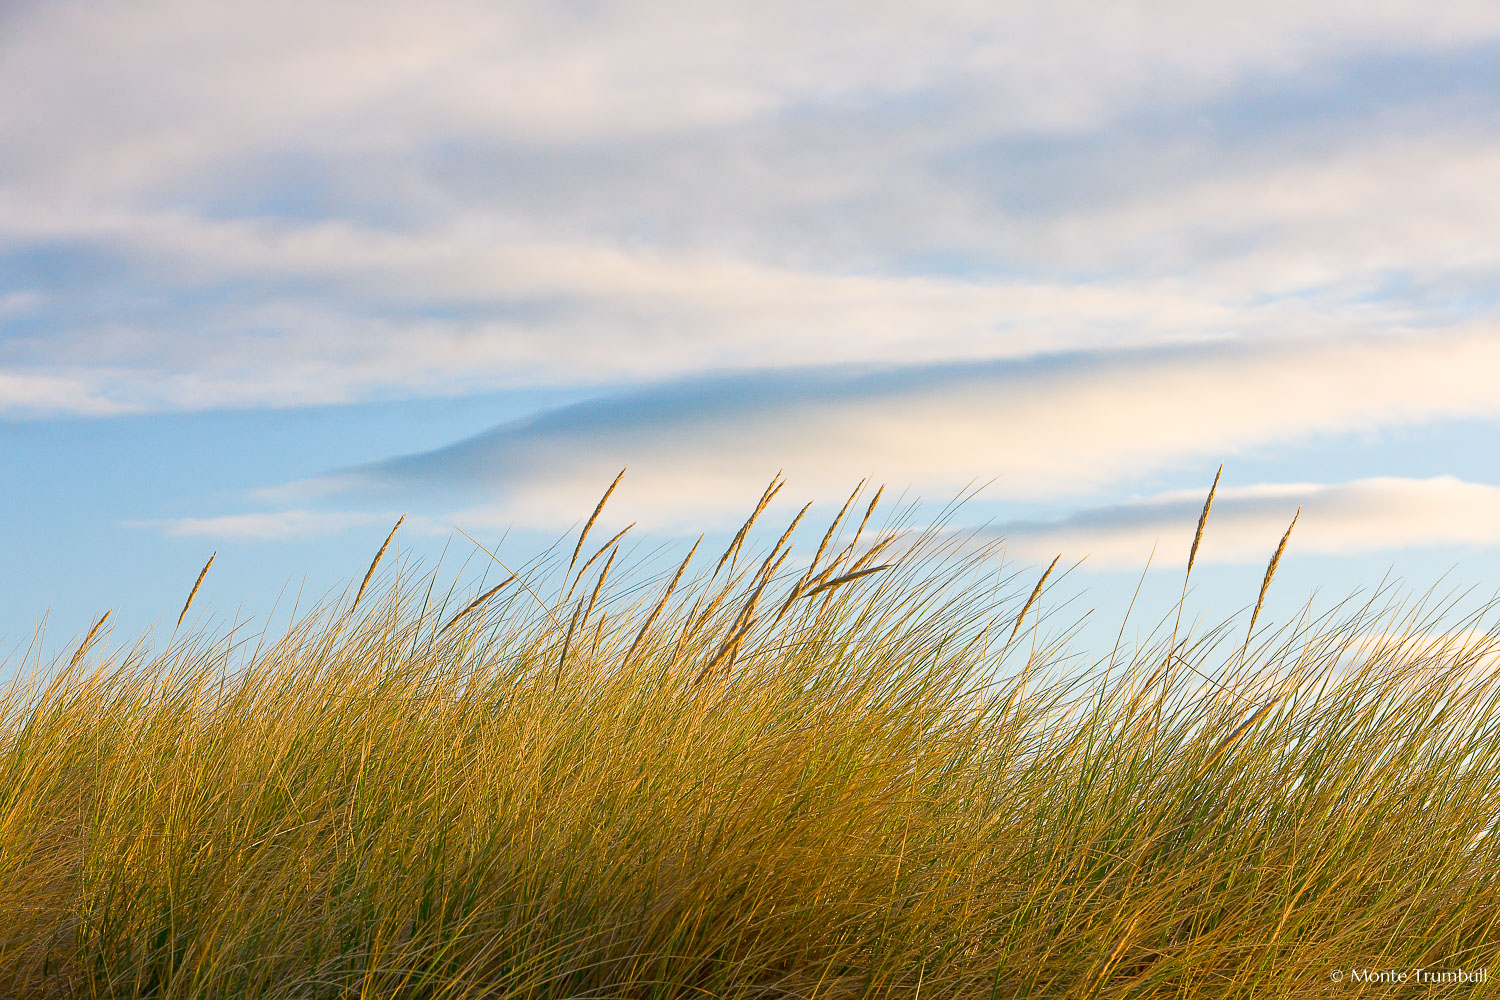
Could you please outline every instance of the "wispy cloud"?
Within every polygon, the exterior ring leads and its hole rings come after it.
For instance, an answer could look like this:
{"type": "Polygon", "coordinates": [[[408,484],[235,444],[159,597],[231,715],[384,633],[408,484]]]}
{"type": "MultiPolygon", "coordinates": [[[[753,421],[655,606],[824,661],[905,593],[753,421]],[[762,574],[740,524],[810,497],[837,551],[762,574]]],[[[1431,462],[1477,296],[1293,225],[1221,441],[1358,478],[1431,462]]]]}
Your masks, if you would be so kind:
{"type": "Polygon", "coordinates": [[[183,0],[159,0],[123,7],[94,3],[87,18],[45,3],[9,7],[2,81],[8,91],[23,83],[33,98],[6,118],[47,141],[12,161],[11,171],[46,172],[41,152],[54,155],[54,181],[68,183],[93,152],[104,158],[87,168],[112,175],[116,185],[260,145],[384,144],[439,130],[451,134],[497,133],[518,140],[562,142],[735,124],[791,108],[870,100],[954,87],[989,96],[984,113],[991,128],[1072,129],[1145,102],[1201,99],[1238,84],[1248,74],[1292,72],[1353,50],[1415,50],[1469,44],[1500,34],[1500,16],[1485,2],[1427,5],[1411,2],[1263,3],[1250,12],[1231,4],[1155,4],[1111,10],[1077,1],[1046,6],[943,0],[916,8],[900,3],[767,3],[731,8],[657,0],[564,7],[540,3],[487,4],[473,0],[440,0],[417,10],[393,0],[321,6],[316,12],[286,0],[199,5],[183,0]]]}
{"type": "MultiPolygon", "coordinates": [[[[1041,281],[973,282],[950,277],[831,275],[760,264],[709,253],[542,243],[494,246],[475,234],[406,238],[347,226],[324,226],[315,231],[242,223],[199,224],[177,217],[130,218],[115,223],[131,233],[123,245],[171,257],[176,273],[193,272],[213,287],[254,279],[244,292],[217,292],[210,303],[184,288],[169,309],[0,343],[0,357],[23,369],[69,355],[74,377],[89,380],[118,405],[145,409],[335,402],[395,392],[448,394],[535,382],[647,381],[694,371],[859,361],[887,363],[1015,356],[1050,348],[1220,337],[1223,326],[1249,318],[1180,281],[1075,286],[1041,281]],[[347,297],[341,304],[288,299],[274,288],[312,280],[347,297]],[[425,316],[423,302],[446,302],[458,315],[425,316]]],[[[1256,329],[1274,329],[1289,321],[1286,308],[1254,309],[1256,329]]],[[[1326,330],[1338,320],[1303,310],[1296,319],[1326,330]]]]}
{"type": "Polygon", "coordinates": [[[50,415],[60,413],[88,415],[112,415],[130,411],[133,407],[112,398],[97,385],[97,379],[91,379],[84,375],[78,377],[28,373],[11,373],[0,369],[0,415],[50,415]]]}
{"type": "Polygon", "coordinates": [[[1500,24],[1494,5],[1393,3],[1137,5],[817,4],[688,5],[661,0],[591,5],[373,2],[323,5],[147,3],[12,4],[0,18],[0,92],[28,94],[0,112],[0,279],[29,287],[24,317],[0,304],[0,415],[303,404],[553,383],[641,383],[694,373],[850,362],[894,365],[1021,357],[1045,351],[1409,328],[1442,329],[1495,316],[1498,144],[1482,126],[1500,103],[1491,72],[1500,24]]]}
{"type": "Polygon", "coordinates": [[[393,519],[394,515],[372,513],[305,510],[287,510],[200,517],[126,522],[128,526],[154,528],[169,536],[184,537],[198,537],[242,541],[275,541],[321,537],[393,519]]]}
{"type": "Polygon", "coordinates": [[[1500,409],[1489,372],[1500,366],[1500,340],[1486,331],[1460,335],[1214,344],[886,370],[816,369],[690,380],[538,414],[444,448],[282,489],[281,497],[333,492],[452,496],[463,490],[517,521],[550,526],[568,522],[626,462],[632,469],[612,506],[619,517],[669,522],[685,514],[736,512],[779,469],[807,496],[834,496],[866,476],[933,496],[951,495],[975,480],[996,477],[988,493],[995,497],[1047,498],[1082,494],[1191,461],[1212,462],[1254,447],[1453,417],[1494,416],[1500,409]]]}
{"type": "MultiPolygon", "coordinates": [[[[1371,478],[1336,484],[1263,484],[1219,490],[1198,556],[1202,562],[1265,563],[1299,507],[1303,509],[1295,529],[1292,554],[1348,555],[1429,546],[1500,547],[1500,487],[1445,476],[1425,479],[1371,478]]],[[[1142,569],[1153,554],[1178,566],[1185,560],[1203,502],[1202,493],[1173,492],[1128,503],[1086,509],[1055,521],[1005,523],[993,529],[1013,556],[1038,561],[1060,553],[1067,559],[1084,559],[1094,568],[1142,569]]]]}

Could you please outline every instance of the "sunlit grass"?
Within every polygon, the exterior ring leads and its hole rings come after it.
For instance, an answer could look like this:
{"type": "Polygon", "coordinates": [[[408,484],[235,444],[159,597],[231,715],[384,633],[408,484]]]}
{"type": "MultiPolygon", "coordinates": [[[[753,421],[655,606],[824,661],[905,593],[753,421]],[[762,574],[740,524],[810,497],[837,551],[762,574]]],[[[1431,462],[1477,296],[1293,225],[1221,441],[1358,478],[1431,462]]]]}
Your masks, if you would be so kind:
{"type": "Polygon", "coordinates": [[[1333,970],[1500,969],[1500,837],[1486,836],[1500,810],[1500,685],[1487,613],[1457,620],[1442,608],[1371,601],[1259,632],[1178,629],[1174,607],[1146,641],[1085,654],[1046,618],[1030,577],[1013,576],[966,538],[870,525],[863,497],[846,508],[811,564],[792,567],[788,538],[751,558],[742,534],[732,550],[648,577],[585,544],[568,564],[539,562],[469,609],[475,594],[441,594],[434,576],[373,583],[360,600],[330,601],[258,649],[234,636],[179,635],[167,649],[111,651],[99,637],[0,700],[0,988],[6,996],[193,997],[1276,997],[1480,995],[1485,986],[1332,984],[1333,970]]]}

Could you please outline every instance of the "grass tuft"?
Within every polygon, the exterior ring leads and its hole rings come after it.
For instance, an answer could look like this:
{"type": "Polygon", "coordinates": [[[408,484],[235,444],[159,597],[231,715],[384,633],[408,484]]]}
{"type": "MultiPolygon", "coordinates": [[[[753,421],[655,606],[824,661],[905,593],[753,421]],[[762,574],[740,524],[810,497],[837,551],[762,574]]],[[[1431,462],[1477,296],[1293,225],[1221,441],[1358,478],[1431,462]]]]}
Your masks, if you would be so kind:
{"type": "Polygon", "coordinates": [[[538,594],[565,592],[583,540],[560,579],[539,567],[473,600],[430,601],[431,580],[395,582],[359,607],[319,606],[251,652],[231,634],[178,636],[166,650],[102,648],[95,629],[73,657],[15,683],[0,699],[0,995],[9,997],[300,998],[854,998],[1479,996],[1482,985],[1361,983],[1359,970],[1500,970],[1500,687],[1493,607],[1461,616],[1451,604],[1378,595],[1240,641],[1237,622],[1179,635],[1180,605],[1133,646],[1092,661],[1046,611],[1042,582],[1032,588],[942,525],[916,532],[895,513],[862,544],[842,526],[850,498],[808,566],[787,567],[792,531],[738,573],[735,564],[780,478],[714,568],[692,576],[685,559],[662,590],[616,570],[617,535],[585,600],[544,604],[538,594]],[[1029,643],[994,643],[1030,615],[1029,643]]]}

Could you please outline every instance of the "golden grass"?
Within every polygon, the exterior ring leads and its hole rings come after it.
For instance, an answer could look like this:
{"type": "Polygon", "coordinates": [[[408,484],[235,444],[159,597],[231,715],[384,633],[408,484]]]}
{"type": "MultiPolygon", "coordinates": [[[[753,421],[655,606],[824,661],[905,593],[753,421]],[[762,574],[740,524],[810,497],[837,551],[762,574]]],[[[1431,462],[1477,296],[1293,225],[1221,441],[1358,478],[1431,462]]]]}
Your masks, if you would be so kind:
{"type": "Polygon", "coordinates": [[[611,575],[619,538],[574,609],[540,603],[579,560],[522,574],[519,588],[441,600],[428,580],[373,585],[359,606],[329,602],[252,653],[235,636],[181,635],[165,650],[101,648],[98,629],[48,671],[30,673],[0,697],[0,989],[4,997],[853,998],[1480,996],[1485,987],[1330,983],[1332,970],[1500,969],[1500,838],[1488,835],[1500,810],[1500,693],[1489,609],[1465,618],[1446,606],[1371,598],[1240,643],[1234,623],[1179,637],[1173,609],[1124,657],[1085,658],[1041,607],[1043,595],[953,533],[909,531],[897,515],[865,543],[826,536],[813,565],[786,571],[789,535],[736,575],[747,527],[710,574],[611,575]],[[874,567],[871,551],[905,554],[874,567]]]}
{"type": "Polygon", "coordinates": [[[383,558],[391,542],[405,520],[405,515],[401,515],[397,520],[373,558],[363,578],[352,602],[351,606],[356,609],[383,558]]]}
{"type": "Polygon", "coordinates": [[[1008,641],[1014,641],[1027,614],[1040,598],[1044,590],[1046,582],[1062,557],[1060,555],[1054,557],[1037,582],[1015,619],[1008,641]]]}
{"type": "Polygon", "coordinates": [[[177,620],[176,626],[180,627],[192,605],[212,564],[216,558],[217,553],[213,552],[198,575],[191,589],[177,620]]]}
{"type": "Polygon", "coordinates": [[[601,497],[591,515],[580,533],[564,577],[571,573],[584,543],[611,496],[623,478],[627,469],[623,467],[601,497]]]}
{"type": "Polygon", "coordinates": [[[1297,522],[1300,517],[1301,507],[1299,506],[1268,563],[1247,630],[1245,642],[1247,647],[1252,637],[1271,584],[1297,522]]]}

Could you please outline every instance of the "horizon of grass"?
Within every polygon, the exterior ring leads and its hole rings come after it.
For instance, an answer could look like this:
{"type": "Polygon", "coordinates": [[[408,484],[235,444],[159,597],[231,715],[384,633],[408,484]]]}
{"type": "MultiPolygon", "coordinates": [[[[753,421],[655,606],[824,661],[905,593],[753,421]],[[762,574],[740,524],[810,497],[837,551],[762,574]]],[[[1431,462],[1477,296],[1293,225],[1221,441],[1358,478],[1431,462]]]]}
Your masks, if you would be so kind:
{"type": "Polygon", "coordinates": [[[102,650],[103,617],[67,658],[11,682],[0,702],[0,997],[851,998],[1479,996],[1486,985],[1411,978],[1500,967],[1500,692],[1500,628],[1491,605],[1458,617],[1449,603],[1374,596],[1257,633],[1255,622],[1287,538],[1269,562],[1249,627],[1183,628],[1181,601],[1140,641],[1080,655],[1067,628],[1049,631],[1039,602],[1055,563],[1036,581],[994,566],[995,547],[933,527],[917,532],[856,489],[806,565],[790,563],[793,523],[768,551],[748,552],[749,529],[780,488],[774,481],[722,557],[640,578],[615,565],[623,536],[585,545],[609,494],[589,518],[562,573],[539,559],[472,597],[439,592],[437,573],[374,584],[394,528],[353,595],[325,601],[272,638],[175,632],[166,649],[102,650]]]}

